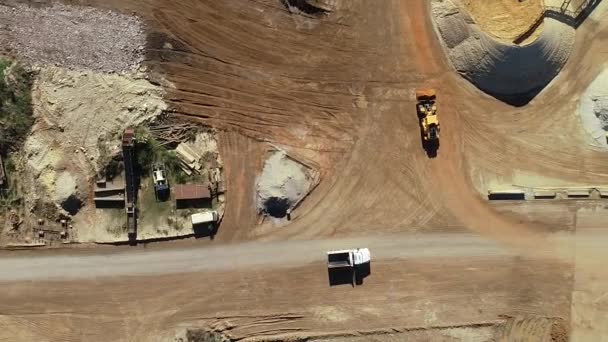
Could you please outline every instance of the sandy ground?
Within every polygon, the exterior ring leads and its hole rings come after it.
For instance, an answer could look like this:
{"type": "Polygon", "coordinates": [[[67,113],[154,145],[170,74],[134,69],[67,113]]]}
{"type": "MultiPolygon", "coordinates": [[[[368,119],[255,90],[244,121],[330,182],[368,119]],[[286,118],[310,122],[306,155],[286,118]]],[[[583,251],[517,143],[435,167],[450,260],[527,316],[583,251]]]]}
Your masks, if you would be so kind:
{"type": "MultiPolygon", "coordinates": [[[[523,33],[529,30],[543,14],[543,0],[530,0],[524,1],[502,0],[463,0],[462,3],[471,16],[484,32],[505,43],[511,43],[523,33]]],[[[538,38],[543,29],[540,25],[524,44],[529,43],[538,38]]]]}
{"type": "MultiPolygon", "coordinates": [[[[108,74],[92,71],[76,71],[60,67],[49,66],[38,69],[32,92],[35,122],[31,133],[25,142],[23,151],[18,157],[24,197],[24,210],[35,214],[51,223],[61,215],[81,213],[74,220],[74,228],[80,235],[70,233],[70,239],[77,241],[95,241],[97,225],[108,220],[96,221],[92,197],[94,178],[110,159],[120,152],[120,136],[124,128],[152,120],[167,108],[163,98],[164,90],[146,80],[143,73],[131,74],[108,74]],[[68,204],[73,197],[81,203],[77,205],[68,204]]],[[[3,239],[2,243],[22,241],[33,238],[31,228],[36,217],[22,215],[27,221],[15,237],[3,239]]],[[[106,240],[103,236],[107,227],[101,227],[99,240],[106,240]]]]}
{"type": "MultiPolygon", "coordinates": [[[[484,188],[483,180],[495,177],[508,186],[516,175],[527,175],[531,186],[553,178],[563,183],[608,184],[608,161],[585,144],[584,130],[575,111],[582,92],[599,72],[607,57],[608,23],[604,14],[591,17],[578,28],[572,55],[557,78],[526,107],[514,108],[483,94],[452,70],[432,27],[428,0],[383,1],[370,8],[367,1],[336,1],[336,11],[324,19],[294,18],[279,2],[260,0],[243,7],[241,1],[204,1],[193,5],[183,2],[120,0],[79,0],[75,2],[138,12],[151,22],[150,64],[176,85],[166,96],[177,113],[226,130],[220,134],[220,148],[225,159],[227,184],[244,190],[228,192],[225,220],[217,236],[216,243],[237,243],[243,240],[298,240],[380,235],[393,232],[472,231],[503,244],[511,244],[524,251],[547,250],[554,258],[460,257],[380,261],[361,288],[329,288],[322,262],[281,270],[212,271],[181,274],[88,279],[65,282],[18,282],[3,285],[1,306],[3,332],[19,340],[80,340],[84,337],[100,340],[148,340],[151,334],[178,326],[232,322],[236,337],[259,334],[314,333],[486,322],[502,315],[526,313],[541,317],[561,317],[571,323],[576,336],[599,336],[595,327],[607,326],[603,320],[603,268],[588,267],[600,275],[571,275],[585,268],[585,256],[572,257],[572,244],[558,250],[559,243],[544,235],[555,228],[555,210],[534,212],[533,204],[521,204],[521,209],[508,213],[491,205],[475,190],[484,188]],[[321,183],[300,207],[298,217],[280,230],[255,232],[255,178],[262,168],[263,139],[310,157],[322,174],[321,183]],[[429,158],[421,145],[412,92],[420,85],[430,85],[438,91],[442,136],[437,158],[429,158]],[[571,296],[575,288],[587,297],[571,296]],[[356,296],[344,295],[356,290],[356,296]]],[[[604,209],[597,209],[586,222],[601,223],[604,209]]],[[[570,230],[584,229],[580,223],[561,223],[560,228],[570,230]]],[[[572,216],[578,221],[577,203],[567,204],[572,216]]]]}
{"type": "Polygon", "coordinates": [[[166,107],[163,98],[163,89],[148,82],[142,74],[131,75],[106,74],[90,71],[84,72],[55,67],[46,67],[41,69],[35,83],[32,95],[36,120],[31,134],[26,141],[24,149],[24,158],[26,162],[24,173],[24,184],[27,190],[25,198],[27,211],[41,202],[53,202],[60,205],[69,197],[73,195],[80,199],[85,207],[75,219],[75,230],[80,232],[81,236],[72,236],[75,241],[91,241],[90,237],[98,227],[95,223],[94,205],[89,202],[95,175],[113,155],[120,153],[120,135],[125,128],[150,120],[159,115],[166,107]]]}

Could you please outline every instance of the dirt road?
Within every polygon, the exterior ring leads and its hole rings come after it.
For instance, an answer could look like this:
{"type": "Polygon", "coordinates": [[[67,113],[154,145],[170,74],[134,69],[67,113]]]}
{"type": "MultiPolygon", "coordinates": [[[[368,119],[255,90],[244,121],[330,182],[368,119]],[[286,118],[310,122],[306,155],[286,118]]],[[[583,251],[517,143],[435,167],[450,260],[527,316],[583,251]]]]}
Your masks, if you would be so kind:
{"type": "MultiPolygon", "coordinates": [[[[574,231],[601,223],[602,205],[582,224],[580,212],[584,206],[556,204],[569,209],[572,220],[557,224],[554,211],[534,212],[535,205],[520,204],[517,211],[489,205],[482,197],[491,187],[608,184],[608,158],[586,146],[576,109],[579,95],[608,59],[608,19],[592,16],[577,29],[575,50],[558,78],[526,107],[511,107],[480,92],[452,70],[436,37],[426,0],[332,1],[337,8],[326,18],[310,18],[291,14],[276,0],[237,1],[102,0],[69,0],[73,2],[137,13],[146,19],[150,36],[147,65],[176,85],[168,91],[168,100],[176,113],[225,130],[221,150],[226,156],[229,196],[224,224],[217,236],[217,242],[268,241],[272,253],[257,254],[255,245],[245,245],[236,260],[244,271],[210,268],[206,262],[186,263],[190,252],[193,260],[226,256],[219,250],[141,254],[71,259],[39,259],[38,264],[20,258],[5,279],[41,279],[23,267],[35,269],[46,277],[87,275],[82,279],[66,282],[23,281],[0,284],[0,339],[29,340],[146,340],[180,324],[229,324],[237,337],[361,329],[388,329],[392,327],[467,324],[492,320],[503,314],[528,314],[569,319],[574,309],[580,326],[602,317],[602,278],[596,267],[576,267],[577,285],[573,285],[573,262],[568,251],[551,260],[492,254],[493,246],[470,241],[461,246],[440,235],[430,235],[431,247],[410,247],[422,256],[439,241],[449,248],[413,261],[384,259],[374,268],[372,277],[352,296],[328,286],[322,264],[305,253],[323,251],[324,241],[348,237],[374,244],[387,257],[407,257],[408,249],[385,241],[382,234],[473,231],[496,241],[531,251],[559,246],[546,238],[555,230],[574,231]],[[277,144],[317,165],[323,180],[297,211],[291,224],[281,228],[266,224],[258,226],[253,200],[255,179],[267,143],[277,144]],[[443,133],[438,156],[430,159],[422,148],[413,97],[414,89],[424,84],[437,89],[443,133]],[[298,268],[258,271],[256,261],[278,265],[293,250],[291,261],[303,263],[298,268]],[[166,267],[180,267],[182,274],[143,276],[147,271],[162,272],[166,267]],[[90,279],[95,274],[135,272],[138,276],[90,279]],[[486,249],[482,256],[465,254],[469,250],[486,249]],[[173,256],[181,265],[158,260],[173,256]],[[61,262],[76,268],[78,272],[61,269],[61,262]],[[571,307],[571,297],[582,302],[571,307]],[[596,286],[584,286],[589,278],[596,286]],[[316,242],[277,242],[287,240],[316,242]]],[[[590,260],[577,254],[576,264],[590,260]]]]}
{"type": "Polygon", "coordinates": [[[291,268],[312,263],[323,266],[325,259],[325,252],[332,249],[343,249],[361,247],[371,248],[375,262],[397,259],[407,259],[459,257],[505,256],[513,253],[491,241],[469,234],[427,234],[423,235],[401,234],[395,235],[361,237],[357,238],[257,243],[250,243],[178,250],[160,250],[129,252],[107,255],[91,255],[87,256],[67,255],[16,257],[7,257],[0,259],[0,282],[58,280],[129,276],[157,275],[164,274],[212,271],[241,271],[254,268],[259,269],[291,268]],[[49,267],[49,265],[62,265],[58,267],[49,267]]]}
{"type": "Polygon", "coordinates": [[[271,336],[278,340],[307,336],[341,336],[361,332],[374,333],[399,332],[414,328],[461,326],[475,330],[476,324],[499,321],[502,315],[528,315],[568,317],[570,305],[568,285],[572,276],[567,264],[517,256],[491,242],[466,234],[403,235],[332,241],[289,242],[237,245],[217,248],[175,251],[130,252],[116,255],[68,257],[21,257],[2,260],[3,275],[0,284],[0,340],[76,341],[86,339],[98,341],[152,341],[171,335],[177,327],[214,326],[237,339],[271,336]],[[374,254],[371,275],[364,280],[364,285],[353,289],[349,285],[330,287],[324,262],[320,261],[324,247],[349,247],[353,243],[368,243],[374,254]]]}

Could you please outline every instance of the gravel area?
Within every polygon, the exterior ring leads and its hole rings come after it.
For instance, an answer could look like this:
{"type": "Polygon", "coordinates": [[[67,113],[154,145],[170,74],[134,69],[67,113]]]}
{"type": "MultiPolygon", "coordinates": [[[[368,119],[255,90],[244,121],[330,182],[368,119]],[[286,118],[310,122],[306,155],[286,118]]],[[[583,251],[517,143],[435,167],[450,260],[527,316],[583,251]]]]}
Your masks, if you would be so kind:
{"type": "Polygon", "coordinates": [[[58,4],[32,7],[25,4],[15,4],[14,6],[0,5],[0,46],[10,54],[36,65],[54,65],[77,69],[89,69],[108,72],[125,72],[137,69],[143,60],[146,40],[142,23],[139,18],[129,16],[109,11],[104,11],[89,7],[70,6],[58,4]]]}

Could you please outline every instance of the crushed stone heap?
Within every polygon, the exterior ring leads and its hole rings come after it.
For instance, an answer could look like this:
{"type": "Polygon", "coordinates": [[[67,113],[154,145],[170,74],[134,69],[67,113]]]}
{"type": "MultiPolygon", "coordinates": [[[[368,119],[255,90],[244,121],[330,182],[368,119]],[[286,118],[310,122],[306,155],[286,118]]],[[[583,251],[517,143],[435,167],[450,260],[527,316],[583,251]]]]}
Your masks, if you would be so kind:
{"type": "Polygon", "coordinates": [[[313,181],[309,171],[305,166],[290,158],[282,151],[275,151],[266,161],[262,172],[257,184],[257,202],[259,211],[272,217],[279,218],[285,217],[307,194],[311,187],[313,181]]]}
{"type": "Polygon", "coordinates": [[[35,7],[21,3],[12,6],[0,5],[0,46],[8,52],[30,63],[40,65],[53,65],[77,69],[88,69],[107,72],[124,72],[136,70],[143,60],[146,41],[142,23],[139,18],[113,12],[86,7],[55,4],[51,6],[39,5],[35,7]]]}
{"type": "Polygon", "coordinates": [[[608,131],[608,69],[604,69],[589,86],[581,97],[579,111],[582,125],[589,137],[589,144],[597,148],[608,149],[608,142],[606,138],[608,131]]]}

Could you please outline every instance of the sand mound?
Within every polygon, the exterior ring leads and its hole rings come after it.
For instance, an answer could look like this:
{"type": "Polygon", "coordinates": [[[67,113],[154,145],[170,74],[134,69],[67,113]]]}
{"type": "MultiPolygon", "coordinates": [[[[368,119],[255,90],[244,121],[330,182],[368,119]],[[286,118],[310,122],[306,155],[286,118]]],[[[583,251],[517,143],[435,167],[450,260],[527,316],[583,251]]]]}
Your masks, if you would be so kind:
{"type": "Polygon", "coordinates": [[[257,184],[257,202],[259,211],[272,217],[282,218],[299,203],[310,190],[313,180],[307,167],[290,158],[282,151],[275,151],[266,161],[263,170],[257,184]]]}
{"type": "Polygon", "coordinates": [[[608,149],[608,144],[606,140],[606,135],[608,132],[608,69],[604,69],[589,86],[583,95],[580,102],[579,112],[584,129],[589,133],[591,145],[603,149],[608,149]]]}
{"type": "Polygon", "coordinates": [[[542,23],[539,27],[535,27],[536,22],[543,13],[543,0],[529,0],[525,1],[505,0],[462,0],[462,3],[475,22],[482,30],[498,40],[509,44],[514,42],[532,28],[536,28],[523,43],[517,45],[525,45],[536,40],[542,31],[542,23]]]}
{"type": "Polygon", "coordinates": [[[481,90],[505,102],[515,105],[524,105],[537,95],[559,72],[567,60],[574,45],[575,29],[551,18],[544,18],[544,30],[537,40],[527,46],[520,46],[498,42],[480,29],[471,17],[450,0],[433,0],[432,5],[432,12],[435,24],[449,58],[456,70],[481,90]]]}

